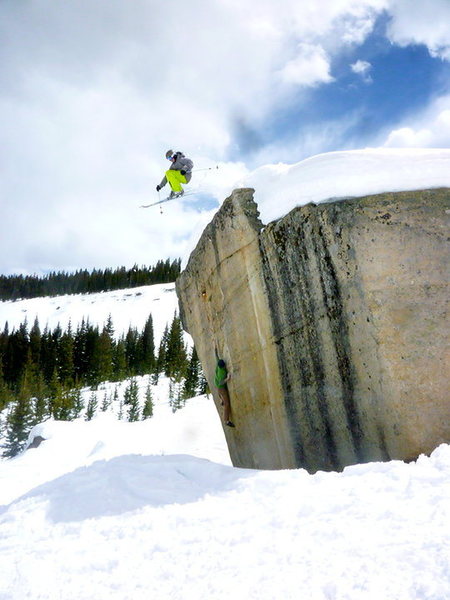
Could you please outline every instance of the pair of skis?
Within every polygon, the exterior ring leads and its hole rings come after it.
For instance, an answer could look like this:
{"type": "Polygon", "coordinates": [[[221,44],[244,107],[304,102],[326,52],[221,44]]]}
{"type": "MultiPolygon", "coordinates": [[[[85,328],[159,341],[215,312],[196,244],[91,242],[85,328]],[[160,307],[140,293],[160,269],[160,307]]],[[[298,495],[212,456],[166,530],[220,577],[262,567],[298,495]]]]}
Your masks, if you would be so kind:
{"type": "MultiPolygon", "coordinates": [[[[168,196],[168,197],[153,203],[146,205],[141,205],[140,208],[148,208],[153,206],[160,205],[166,202],[180,198],[182,198],[199,193],[194,191],[189,191],[191,192],[186,192],[182,194],[176,194],[173,196],[168,196]]],[[[196,169],[192,172],[207,171],[215,170],[219,169],[219,165],[215,166],[206,168],[196,169]]]]}
{"type": "Polygon", "coordinates": [[[180,194],[172,196],[168,196],[168,197],[153,203],[146,205],[142,205],[139,207],[143,208],[147,208],[161,204],[169,201],[178,199],[183,198],[187,196],[193,195],[196,193],[194,192],[185,192],[184,194],[180,194]]]}

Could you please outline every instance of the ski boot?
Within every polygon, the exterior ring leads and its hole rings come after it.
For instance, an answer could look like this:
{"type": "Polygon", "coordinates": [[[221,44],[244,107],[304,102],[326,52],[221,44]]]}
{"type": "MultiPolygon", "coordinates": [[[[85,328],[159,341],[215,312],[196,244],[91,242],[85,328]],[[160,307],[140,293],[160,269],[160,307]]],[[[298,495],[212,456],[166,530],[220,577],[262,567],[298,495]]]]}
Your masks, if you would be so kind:
{"type": "Polygon", "coordinates": [[[169,199],[172,199],[180,197],[184,194],[184,190],[182,190],[178,192],[172,191],[171,192],[169,196],[169,199]]]}

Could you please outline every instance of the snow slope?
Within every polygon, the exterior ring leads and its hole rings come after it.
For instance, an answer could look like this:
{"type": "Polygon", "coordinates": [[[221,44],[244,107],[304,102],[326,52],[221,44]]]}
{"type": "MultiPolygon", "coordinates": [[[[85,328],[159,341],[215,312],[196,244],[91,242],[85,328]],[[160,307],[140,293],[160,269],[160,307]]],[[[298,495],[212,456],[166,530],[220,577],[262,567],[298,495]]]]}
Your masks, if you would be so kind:
{"type": "Polygon", "coordinates": [[[0,325],[2,329],[7,321],[10,331],[13,327],[17,327],[26,319],[30,328],[33,324],[37,315],[41,331],[47,325],[53,330],[59,323],[64,330],[70,321],[73,329],[85,318],[89,318],[90,324],[102,327],[111,314],[116,335],[119,336],[127,331],[130,325],[142,331],[150,313],[152,313],[155,338],[155,344],[158,344],[167,323],[170,324],[176,311],[178,312],[178,303],[174,283],[168,283],[100,293],[69,295],[0,302],[0,325]]]}
{"type": "Polygon", "coordinates": [[[255,198],[264,224],[283,216],[296,206],[312,202],[316,203],[344,197],[355,197],[378,193],[442,187],[450,187],[450,149],[409,149],[376,148],[361,150],[334,152],[317,155],[292,165],[281,164],[275,165],[267,165],[257,169],[239,183],[239,187],[255,187],[255,198]]]}
{"type": "MultiPolygon", "coordinates": [[[[167,453],[185,453],[202,458],[206,456],[210,459],[231,466],[231,461],[218,415],[211,397],[200,396],[189,400],[185,407],[173,413],[167,401],[167,381],[162,378],[154,394],[154,416],[148,420],[135,422],[119,421],[113,411],[101,412],[91,421],[80,419],[70,422],[49,420],[33,428],[29,436],[29,443],[38,435],[46,440],[38,449],[31,449],[12,460],[0,460],[0,504],[8,503],[38,486],[80,467],[86,467],[99,460],[105,461],[127,454],[163,455],[167,453]]],[[[137,377],[140,387],[145,389],[148,377],[137,377]]]]}
{"type": "MultiPolygon", "coordinates": [[[[187,455],[192,449],[187,432],[182,443],[176,434],[165,437],[162,428],[146,429],[150,423],[116,423],[99,420],[89,423],[47,424],[44,430],[51,439],[10,462],[0,461],[0,600],[83,600],[105,598],[113,600],[202,600],[281,600],[444,600],[450,597],[450,447],[442,445],[430,458],[422,457],[415,463],[376,463],[347,468],[343,473],[318,473],[312,476],[302,470],[262,471],[239,469],[208,461],[209,449],[204,447],[204,459],[187,455]]],[[[196,419],[205,408],[202,399],[184,423],[193,433],[208,425],[196,419]]]]}

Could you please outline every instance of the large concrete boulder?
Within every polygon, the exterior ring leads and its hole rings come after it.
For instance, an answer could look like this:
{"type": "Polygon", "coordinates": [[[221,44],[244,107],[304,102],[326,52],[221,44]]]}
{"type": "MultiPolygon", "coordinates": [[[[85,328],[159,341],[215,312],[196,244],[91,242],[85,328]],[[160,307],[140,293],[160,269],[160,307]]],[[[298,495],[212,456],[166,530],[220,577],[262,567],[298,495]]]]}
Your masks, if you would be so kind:
{"type": "Polygon", "coordinates": [[[304,467],[310,471],[339,469],[358,462],[393,459],[413,460],[421,453],[429,453],[442,442],[450,442],[450,402],[447,370],[450,363],[448,326],[450,189],[439,189],[385,194],[298,207],[281,219],[264,226],[259,219],[252,189],[239,189],[228,198],[203,233],[176,285],[184,327],[192,336],[212,391],[216,351],[227,361],[233,374],[229,386],[236,430],[225,428],[231,456],[235,466],[262,468],[304,467]]]}

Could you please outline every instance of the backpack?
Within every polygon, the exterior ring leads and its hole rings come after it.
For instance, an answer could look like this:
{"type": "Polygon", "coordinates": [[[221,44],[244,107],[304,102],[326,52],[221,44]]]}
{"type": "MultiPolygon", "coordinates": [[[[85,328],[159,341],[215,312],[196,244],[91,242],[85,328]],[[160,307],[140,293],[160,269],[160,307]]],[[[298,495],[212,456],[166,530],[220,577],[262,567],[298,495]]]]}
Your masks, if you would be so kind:
{"type": "Polygon", "coordinates": [[[182,152],[178,151],[173,155],[178,158],[183,158],[184,160],[184,166],[185,170],[189,172],[192,171],[194,164],[192,160],[188,158],[186,158],[184,154],[182,152]]]}

